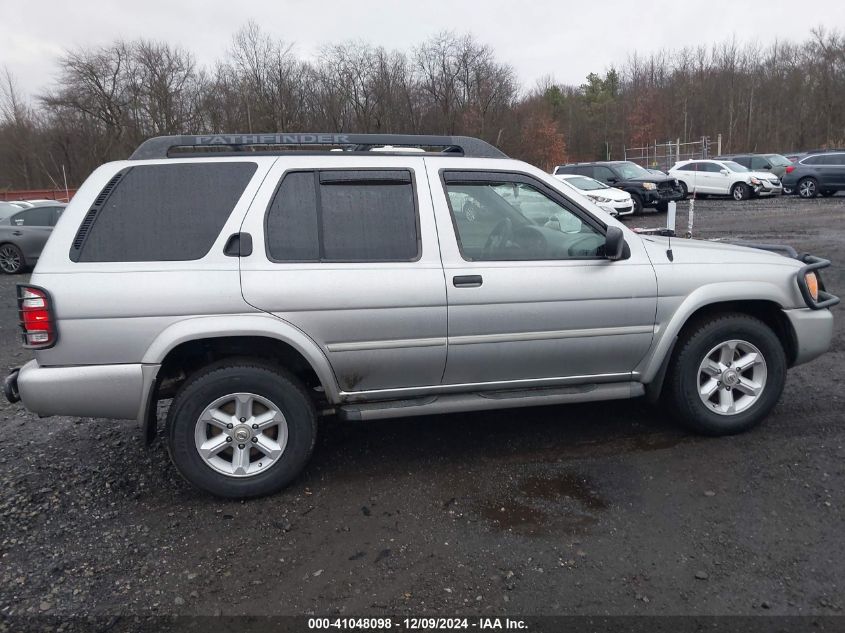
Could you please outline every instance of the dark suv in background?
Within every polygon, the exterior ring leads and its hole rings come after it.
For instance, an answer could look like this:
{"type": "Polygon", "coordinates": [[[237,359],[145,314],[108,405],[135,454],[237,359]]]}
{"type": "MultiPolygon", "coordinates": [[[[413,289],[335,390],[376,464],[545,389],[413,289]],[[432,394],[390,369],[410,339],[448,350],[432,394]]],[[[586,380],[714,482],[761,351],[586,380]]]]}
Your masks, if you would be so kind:
{"type": "Polygon", "coordinates": [[[624,191],[630,194],[634,205],[634,214],[641,214],[645,207],[656,207],[658,211],[665,211],[669,202],[683,200],[686,195],[676,179],[647,170],[635,163],[628,161],[608,161],[606,162],[590,162],[562,165],[555,168],[553,174],[575,174],[587,176],[624,191]]]}
{"type": "Polygon", "coordinates": [[[782,181],[785,188],[791,188],[802,198],[813,198],[819,195],[826,196],[832,196],[838,191],[845,191],[845,152],[826,152],[805,156],[787,167],[782,181]]]}

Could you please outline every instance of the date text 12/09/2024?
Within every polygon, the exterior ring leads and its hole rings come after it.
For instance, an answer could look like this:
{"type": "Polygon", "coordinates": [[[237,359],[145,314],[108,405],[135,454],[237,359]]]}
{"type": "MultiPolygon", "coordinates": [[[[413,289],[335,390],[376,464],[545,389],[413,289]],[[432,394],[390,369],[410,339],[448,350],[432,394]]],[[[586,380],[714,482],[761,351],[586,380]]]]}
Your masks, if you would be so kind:
{"type": "Polygon", "coordinates": [[[420,618],[408,617],[400,619],[387,618],[308,618],[308,630],[329,630],[333,629],[348,630],[382,631],[393,630],[425,630],[430,631],[453,630],[524,630],[528,628],[526,623],[523,619],[491,617],[469,618],[448,618],[426,617],[420,618]]]}

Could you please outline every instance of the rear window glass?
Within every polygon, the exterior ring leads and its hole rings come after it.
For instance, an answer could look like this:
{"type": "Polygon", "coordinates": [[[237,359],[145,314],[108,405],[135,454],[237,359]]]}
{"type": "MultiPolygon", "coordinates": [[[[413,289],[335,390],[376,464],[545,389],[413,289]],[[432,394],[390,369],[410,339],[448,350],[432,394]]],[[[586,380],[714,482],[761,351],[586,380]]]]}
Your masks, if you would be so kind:
{"type": "Polygon", "coordinates": [[[256,163],[242,162],[222,163],[217,162],[134,166],[122,176],[96,216],[83,244],[78,262],[144,261],[184,261],[202,259],[209,251],[257,168],[256,163]]]}
{"type": "Polygon", "coordinates": [[[410,172],[406,170],[330,170],[317,172],[291,172],[284,177],[266,215],[266,242],[269,259],[279,262],[311,261],[364,262],[411,261],[419,256],[419,244],[414,190],[410,172]]]}

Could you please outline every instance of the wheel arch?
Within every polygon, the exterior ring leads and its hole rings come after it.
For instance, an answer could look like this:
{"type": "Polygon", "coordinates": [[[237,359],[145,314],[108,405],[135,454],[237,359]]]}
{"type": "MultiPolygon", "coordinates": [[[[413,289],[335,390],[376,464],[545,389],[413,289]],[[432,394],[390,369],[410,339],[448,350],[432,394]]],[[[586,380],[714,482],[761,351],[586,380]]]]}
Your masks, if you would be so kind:
{"type": "Polygon", "coordinates": [[[199,317],[182,320],[165,329],[150,345],[142,360],[144,371],[144,388],[142,409],[137,418],[148,442],[154,438],[156,426],[156,404],[159,399],[166,398],[193,371],[223,358],[235,356],[267,359],[289,370],[308,386],[321,387],[328,402],[333,403],[339,401],[339,388],[329,362],[322,349],[306,334],[291,324],[268,314],[261,313],[252,315],[233,315],[214,317],[199,317]]]}
{"type": "Polygon", "coordinates": [[[647,391],[650,397],[659,392],[676,341],[690,327],[701,320],[717,314],[740,313],[758,318],[771,328],[783,345],[789,367],[795,362],[798,352],[798,345],[794,329],[783,311],[785,305],[790,305],[790,298],[773,284],[761,284],[750,290],[746,284],[727,283],[703,287],[690,294],[675,311],[671,318],[662,329],[663,333],[656,342],[653,353],[643,364],[641,381],[648,385],[647,391]]]}

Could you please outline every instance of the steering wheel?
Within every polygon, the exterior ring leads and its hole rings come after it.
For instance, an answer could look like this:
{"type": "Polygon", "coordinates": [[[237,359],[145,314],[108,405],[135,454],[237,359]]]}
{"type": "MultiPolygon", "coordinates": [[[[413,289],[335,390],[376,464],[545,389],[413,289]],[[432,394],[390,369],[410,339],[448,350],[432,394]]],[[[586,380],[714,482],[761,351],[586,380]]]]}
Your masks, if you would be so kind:
{"type": "Polygon", "coordinates": [[[494,250],[496,250],[507,244],[511,239],[513,232],[513,224],[510,218],[504,218],[495,225],[488,238],[484,247],[483,252],[485,256],[492,255],[494,250]]]}

